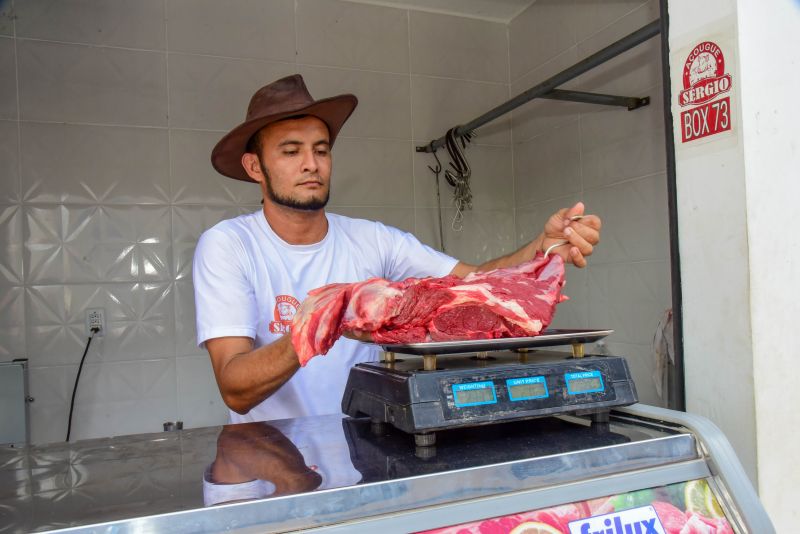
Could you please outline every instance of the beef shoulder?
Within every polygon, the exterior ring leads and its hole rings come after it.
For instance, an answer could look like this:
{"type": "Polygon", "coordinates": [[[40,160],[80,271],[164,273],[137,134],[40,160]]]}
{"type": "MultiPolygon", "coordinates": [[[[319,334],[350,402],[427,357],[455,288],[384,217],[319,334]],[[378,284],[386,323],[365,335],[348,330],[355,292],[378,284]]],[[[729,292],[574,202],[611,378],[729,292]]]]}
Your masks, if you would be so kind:
{"type": "Polygon", "coordinates": [[[551,323],[557,304],[567,298],[560,294],[565,281],[563,260],[557,254],[545,258],[541,253],[532,260],[515,267],[473,273],[462,279],[452,275],[439,278],[410,278],[396,283],[378,278],[352,284],[333,284],[313,290],[295,315],[292,326],[292,340],[301,364],[305,365],[313,356],[326,353],[343,332],[369,332],[376,343],[409,343],[536,336],[551,323]]]}

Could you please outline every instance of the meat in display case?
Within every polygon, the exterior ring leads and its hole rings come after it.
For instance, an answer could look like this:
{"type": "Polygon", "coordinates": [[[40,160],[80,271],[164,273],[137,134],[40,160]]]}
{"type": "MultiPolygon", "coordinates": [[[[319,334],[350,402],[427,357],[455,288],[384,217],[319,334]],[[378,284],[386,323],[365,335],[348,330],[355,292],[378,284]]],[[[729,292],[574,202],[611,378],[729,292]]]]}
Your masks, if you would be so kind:
{"type": "Polygon", "coordinates": [[[707,480],[699,479],[576,502],[524,512],[423,531],[417,534],[734,534],[733,530],[707,480]]]}

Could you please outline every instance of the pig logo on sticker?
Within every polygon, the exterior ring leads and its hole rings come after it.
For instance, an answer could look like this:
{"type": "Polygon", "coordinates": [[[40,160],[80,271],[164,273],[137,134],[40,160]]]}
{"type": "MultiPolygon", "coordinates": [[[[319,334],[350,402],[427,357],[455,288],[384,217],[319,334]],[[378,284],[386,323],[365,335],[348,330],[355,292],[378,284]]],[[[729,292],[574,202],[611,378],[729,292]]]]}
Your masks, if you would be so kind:
{"type": "Polygon", "coordinates": [[[725,60],[721,48],[716,44],[710,41],[705,41],[694,47],[688,56],[683,68],[683,89],[679,95],[679,106],[689,106],[701,104],[709,101],[721,94],[728,92],[732,85],[731,75],[725,72],[725,60]]]}
{"type": "Polygon", "coordinates": [[[291,331],[291,324],[295,314],[300,305],[299,301],[295,297],[288,295],[280,295],[276,297],[276,301],[273,313],[274,321],[269,323],[269,331],[274,334],[284,334],[291,331]]]}

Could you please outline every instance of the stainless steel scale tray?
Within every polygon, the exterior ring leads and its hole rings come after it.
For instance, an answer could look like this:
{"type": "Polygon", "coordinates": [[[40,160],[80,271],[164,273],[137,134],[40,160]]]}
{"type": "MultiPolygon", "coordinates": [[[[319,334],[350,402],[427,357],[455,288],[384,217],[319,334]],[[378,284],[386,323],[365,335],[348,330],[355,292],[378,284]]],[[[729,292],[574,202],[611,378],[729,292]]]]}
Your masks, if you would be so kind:
{"type": "Polygon", "coordinates": [[[407,344],[382,344],[383,351],[420,355],[436,355],[494,351],[516,349],[525,349],[595,342],[613,333],[615,330],[585,330],[551,329],[538,336],[530,337],[453,341],[415,343],[407,344]]]}

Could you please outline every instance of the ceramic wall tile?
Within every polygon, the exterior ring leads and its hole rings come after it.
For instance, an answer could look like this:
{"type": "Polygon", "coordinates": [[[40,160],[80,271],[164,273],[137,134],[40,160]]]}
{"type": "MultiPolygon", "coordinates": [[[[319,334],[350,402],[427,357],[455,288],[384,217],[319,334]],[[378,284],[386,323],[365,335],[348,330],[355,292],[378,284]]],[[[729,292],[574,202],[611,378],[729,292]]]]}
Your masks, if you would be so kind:
{"type": "Polygon", "coordinates": [[[306,64],[360,68],[390,72],[408,72],[409,64],[407,11],[386,7],[339,1],[298,0],[296,17],[297,23],[297,61],[306,64]]]}
{"type": "MultiPolygon", "coordinates": [[[[514,251],[514,220],[513,212],[509,210],[470,210],[464,212],[462,222],[455,225],[460,231],[454,230],[453,222],[457,211],[446,207],[442,212],[442,225],[446,253],[462,261],[476,265],[509,253],[514,251]]],[[[422,242],[441,251],[439,235],[439,214],[437,208],[416,208],[416,235],[422,242]]]]}
{"type": "Polygon", "coordinates": [[[21,115],[24,120],[137,125],[142,126],[165,126],[167,121],[166,56],[161,52],[137,51],[35,41],[17,40],[21,115]]]}
{"type": "Polygon", "coordinates": [[[167,133],[165,129],[78,125],[22,122],[21,127],[22,178],[25,201],[36,203],[56,203],[156,204],[169,202],[169,169],[167,133]]]}
{"type": "Polygon", "coordinates": [[[615,330],[609,341],[628,343],[645,344],[651,343],[659,321],[665,310],[671,307],[670,278],[670,269],[668,261],[647,262],[616,264],[592,264],[589,269],[589,324],[596,328],[610,328],[615,330]]]}
{"type": "Polygon", "coordinates": [[[21,207],[17,205],[0,206],[0,287],[23,284],[23,248],[22,244],[23,234],[23,216],[21,207]]]}
{"type": "Polygon", "coordinates": [[[174,206],[172,210],[173,230],[172,239],[174,255],[175,275],[177,279],[191,278],[192,260],[197,241],[202,233],[224,219],[229,219],[245,213],[256,211],[259,208],[243,208],[231,206],[174,206]]]}
{"type": "Polygon", "coordinates": [[[387,225],[392,226],[407,232],[414,232],[414,208],[380,207],[339,206],[330,208],[329,212],[352,217],[382,222],[387,225]]]}
{"type": "Polygon", "coordinates": [[[416,11],[410,11],[411,49],[411,72],[415,74],[423,74],[472,80],[508,83],[508,30],[505,24],[469,18],[416,11]]]}
{"type": "Polygon", "coordinates": [[[18,126],[16,121],[6,121],[0,120],[0,204],[18,202],[20,198],[19,159],[18,126]]]}
{"type": "Polygon", "coordinates": [[[18,116],[17,99],[17,88],[16,79],[15,44],[13,38],[0,37],[0,119],[7,119],[16,120],[18,116]]]}
{"type": "Polygon", "coordinates": [[[130,286],[114,285],[111,294],[115,305],[107,311],[108,333],[104,340],[106,348],[102,356],[104,360],[139,360],[172,354],[174,333],[174,284],[160,283],[138,283],[130,286]]]}
{"type": "Polygon", "coordinates": [[[587,190],[583,196],[588,210],[599,215],[603,219],[602,242],[596,249],[592,259],[593,264],[654,260],[667,260],[669,256],[669,240],[667,190],[666,174],[661,173],[644,178],[622,183],[609,187],[587,190]]]}
{"type": "MultiPolygon", "coordinates": [[[[514,209],[514,186],[512,168],[511,147],[472,144],[464,151],[471,167],[470,187],[473,197],[473,209],[480,210],[514,209]]],[[[415,153],[414,158],[415,184],[415,204],[419,207],[437,207],[436,181],[434,175],[427,166],[436,164],[434,157],[427,153],[415,153]]],[[[453,188],[447,182],[443,171],[439,176],[441,202],[443,207],[453,207],[453,188]]],[[[449,168],[446,150],[439,150],[438,155],[443,166],[449,168]]]]}
{"type": "Polygon", "coordinates": [[[414,195],[414,185],[412,167],[412,147],[410,141],[351,138],[338,138],[333,151],[333,167],[330,206],[382,206],[413,207],[414,195]]]}
{"type": "Polygon", "coordinates": [[[124,0],[27,0],[22,2],[15,2],[14,8],[16,15],[16,32],[18,37],[122,47],[165,50],[165,21],[163,0],[142,0],[128,3],[124,0]]]}
{"type": "MultiPolygon", "coordinates": [[[[502,84],[474,82],[414,75],[412,79],[412,87],[414,139],[419,144],[425,144],[444,135],[448,129],[472,120],[508,99],[508,85],[502,84]]],[[[510,144],[510,119],[505,114],[477,130],[474,142],[481,144],[504,145],[510,144]]]]}
{"type": "Polygon", "coordinates": [[[56,205],[52,206],[29,206],[25,208],[25,236],[26,280],[34,284],[51,283],[128,281],[143,280],[170,280],[172,276],[169,208],[165,206],[77,206],[56,205]]]}
{"type": "Polygon", "coordinates": [[[0,361],[8,361],[26,356],[25,333],[26,328],[24,300],[24,288],[19,286],[11,286],[0,282],[0,309],[4,310],[0,316],[0,361]]]}
{"type": "MultiPolygon", "coordinates": [[[[619,94],[627,96],[647,96],[638,93],[662,80],[660,41],[659,37],[654,37],[595,68],[575,80],[574,87],[580,90],[611,94],[619,94]]],[[[658,0],[651,0],[639,8],[578,44],[578,57],[583,59],[659,18],[658,0]]]]}
{"type": "Polygon", "coordinates": [[[268,59],[293,62],[295,58],[294,4],[292,0],[274,0],[267,2],[256,0],[233,0],[222,3],[212,0],[166,0],[169,51],[187,52],[231,57],[268,59]]]}
{"type": "Polygon", "coordinates": [[[233,59],[169,53],[169,92],[170,126],[180,128],[222,130],[226,131],[244,121],[250,98],[261,87],[271,82],[295,72],[295,67],[291,64],[249,59],[233,59]]]}
{"type": "Polygon", "coordinates": [[[615,183],[623,180],[666,172],[665,135],[663,129],[659,129],[633,136],[617,143],[601,146],[594,150],[583,152],[581,160],[583,183],[586,188],[598,187],[615,183]]]}
{"type": "MultiPolygon", "coordinates": [[[[521,143],[549,131],[554,127],[577,120],[581,113],[595,112],[599,107],[588,104],[542,99],[535,99],[511,111],[514,143],[521,143]]],[[[575,64],[577,60],[577,46],[573,46],[512,83],[510,93],[512,97],[516,97],[575,64]]],[[[567,83],[561,89],[569,89],[571,84],[567,83]]]]}
{"type": "MultiPolygon", "coordinates": [[[[600,107],[595,113],[581,115],[581,147],[586,152],[593,152],[603,147],[628,141],[635,137],[641,137],[657,131],[664,132],[663,105],[663,96],[661,84],[653,85],[644,92],[651,96],[651,105],[632,111],[628,111],[623,108],[616,108],[600,107]]],[[[665,150],[662,144],[661,149],[665,150]]]]}
{"type": "Polygon", "coordinates": [[[73,419],[73,439],[85,439],[106,436],[110,433],[131,434],[162,431],[164,421],[175,421],[176,409],[176,379],[174,359],[157,359],[144,361],[104,363],[86,366],[80,380],[73,419]]]}
{"type": "Polygon", "coordinates": [[[582,0],[573,13],[577,40],[580,42],[585,40],[594,34],[613,24],[647,3],[647,0],[582,0]]]}
{"type": "MultiPolygon", "coordinates": [[[[89,307],[100,307],[108,303],[107,294],[98,287],[53,285],[54,286],[33,286],[25,289],[26,331],[27,356],[32,367],[42,367],[58,365],[78,365],[87,340],[84,324],[84,310],[89,307]]],[[[97,353],[100,337],[91,349],[92,353],[97,353]]]]}
{"type": "Polygon", "coordinates": [[[170,151],[171,187],[173,202],[177,204],[222,205],[231,205],[243,203],[258,203],[261,198],[261,190],[257,184],[228,178],[218,173],[210,164],[210,155],[213,148],[226,132],[215,131],[177,130],[173,129],[170,132],[170,151]]]}
{"type": "Polygon", "coordinates": [[[0,7],[0,36],[13,36],[14,10],[11,2],[4,2],[0,7]]]}
{"type": "Polygon", "coordinates": [[[545,201],[579,192],[581,188],[580,164],[581,152],[579,133],[579,125],[577,121],[553,128],[550,132],[536,137],[526,142],[514,145],[514,166],[516,202],[518,206],[545,201]]]}
{"type": "Polygon", "coordinates": [[[409,79],[408,75],[309,66],[299,65],[298,70],[303,75],[310,93],[317,99],[347,93],[355,94],[359,100],[359,104],[340,132],[340,136],[397,139],[411,139],[411,103],[409,79]]]}
{"type": "Polygon", "coordinates": [[[184,422],[184,428],[192,428],[214,426],[228,423],[228,409],[221,398],[208,355],[177,358],[177,418],[184,422]]]}
{"type": "Polygon", "coordinates": [[[511,78],[512,82],[537,67],[576,44],[575,12],[581,8],[581,3],[577,3],[573,0],[538,0],[522,13],[514,18],[509,25],[511,78]]]}
{"type": "Polygon", "coordinates": [[[105,309],[106,327],[105,336],[94,338],[87,355],[87,362],[141,360],[171,354],[174,349],[174,312],[173,285],[166,283],[138,283],[128,284],[34,286],[26,288],[27,349],[32,366],[73,365],[78,363],[87,340],[85,332],[85,309],[100,307],[105,309]]]}

